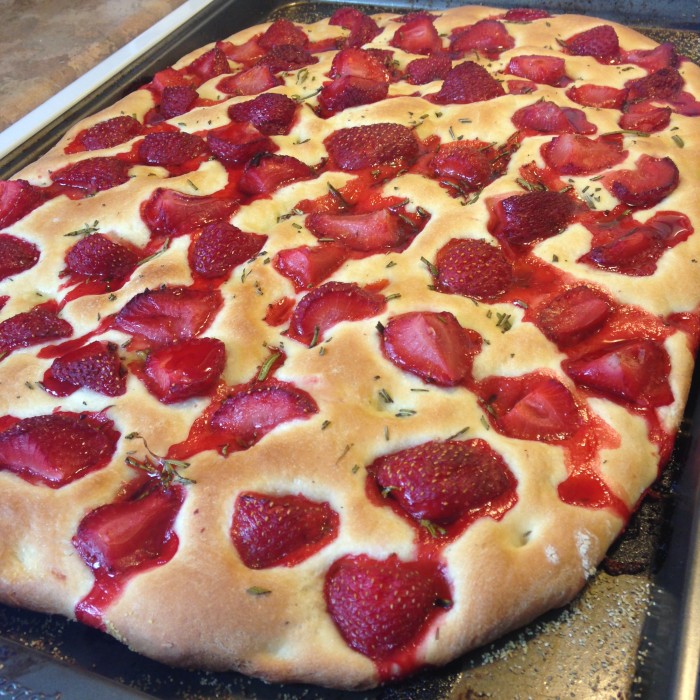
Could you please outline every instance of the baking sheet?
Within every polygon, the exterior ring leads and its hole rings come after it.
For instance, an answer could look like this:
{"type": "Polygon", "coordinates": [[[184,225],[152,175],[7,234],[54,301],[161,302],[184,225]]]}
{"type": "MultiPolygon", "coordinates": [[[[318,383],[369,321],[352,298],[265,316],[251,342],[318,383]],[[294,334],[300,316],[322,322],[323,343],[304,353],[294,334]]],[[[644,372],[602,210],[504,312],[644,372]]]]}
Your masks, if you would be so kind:
{"type": "MultiPolygon", "coordinates": [[[[700,447],[696,391],[695,386],[672,463],[607,559],[602,570],[576,601],[494,644],[466,656],[444,669],[425,672],[398,685],[361,693],[330,691],[304,686],[274,686],[239,675],[174,670],[134,654],[112,638],[62,618],[0,606],[0,698],[101,699],[151,698],[192,700],[227,699],[284,700],[303,697],[312,700],[464,700],[483,697],[512,698],[693,698],[696,693],[700,647],[700,561],[696,506],[700,501],[700,447]]],[[[101,109],[160,69],[203,44],[269,18],[285,17],[302,23],[331,14],[338,5],[305,1],[283,5],[276,0],[205,0],[205,10],[190,19],[167,26],[164,40],[152,36],[131,64],[118,68],[98,89],[58,111],[20,145],[0,159],[0,177],[8,177],[49,148],[73,121],[101,109]]],[[[557,11],[586,13],[633,24],[659,41],[672,40],[681,51],[700,63],[700,9],[695,1],[648,2],[631,0],[623,7],[596,0],[531,4],[557,11]]],[[[364,5],[364,11],[406,11],[420,7],[432,9],[463,3],[423,1],[364,5]]],[[[528,5],[521,2],[493,2],[500,7],[528,5]]]]}

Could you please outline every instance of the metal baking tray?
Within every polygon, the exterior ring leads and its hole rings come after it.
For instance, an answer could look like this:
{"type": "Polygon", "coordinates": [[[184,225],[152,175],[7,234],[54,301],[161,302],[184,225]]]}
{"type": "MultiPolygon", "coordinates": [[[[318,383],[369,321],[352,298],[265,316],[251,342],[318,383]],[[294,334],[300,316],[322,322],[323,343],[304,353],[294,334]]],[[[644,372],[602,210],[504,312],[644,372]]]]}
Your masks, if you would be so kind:
{"type": "MultiPolygon", "coordinates": [[[[311,686],[272,685],[234,673],[215,673],[174,669],[137,655],[107,635],[62,618],[0,605],[0,700],[124,700],[143,698],[166,700],[411,700],[469,700],[476,698],[599,698],[689,700],[700,695],[700,371],[696,375],[671,463],[649,493],[622,537],[612,547],[599,573],[575,601],[493,644],[469,654],[442,669],[427,670],[399,684],[361,693],[319,689],[311,686]]],[[[281,17],[301,22],[328,16],[342,3],[274,0],[216,0],[76,104],[61,113],[0,160],[0,178],[8,178],[50,148],[73,122],[110,104],[189,51],[251,25],[281,17]]],[[[630,24],[658,41],[672,41],[683,54],[700,64],[700,6],[696,0],[628,0],[623,6],[604,0],[508,1],[483,3],[500,7],[543,6],[551,11],[589,14],[630,24]]],[[[370,5],[355,4],[367,12],[436,9],[462,4],[461,0],[376,0],[370,5]]]]}

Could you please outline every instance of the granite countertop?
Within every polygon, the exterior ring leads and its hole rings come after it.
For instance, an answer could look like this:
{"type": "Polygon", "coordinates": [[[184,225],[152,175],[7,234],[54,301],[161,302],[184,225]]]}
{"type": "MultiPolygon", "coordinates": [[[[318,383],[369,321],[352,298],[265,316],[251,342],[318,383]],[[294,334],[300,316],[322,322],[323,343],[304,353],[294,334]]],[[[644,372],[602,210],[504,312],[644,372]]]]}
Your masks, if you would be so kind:
{"type": "Polygon", "coordinates": [[[186,0],[80,0],[0,0],[0,128],[0,132],[34,109],[182,4],[186,0]]]}

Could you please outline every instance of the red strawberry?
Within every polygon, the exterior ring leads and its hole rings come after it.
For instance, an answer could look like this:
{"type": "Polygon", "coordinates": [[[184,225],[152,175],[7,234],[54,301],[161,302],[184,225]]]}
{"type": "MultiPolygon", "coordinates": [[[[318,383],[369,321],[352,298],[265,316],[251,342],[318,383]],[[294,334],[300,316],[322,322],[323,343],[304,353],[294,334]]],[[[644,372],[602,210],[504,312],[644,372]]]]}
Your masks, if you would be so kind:
{"type": "Polygon", "coordinates": [[[113,343],[95,341],[85,346],[73,350],[54,360],[50,368],[50,373],[53,378],[74,388],[84,387],[110,397],[122,395],[126,392],[126,372],[121,363],[118,353],[118,346],[113,343]]]}
{"type": "Polygon", "coordinates": [[[684,80],[677,68],[665,67],[655,72],[627,83],[628,95],[627,102],[634,103],[644,100],[665,100],[672,99],[677,93],[681,91],[684,85],[684,80]]]}
{"type": "Polygon", "coordinates": [[[32,482],[41,483],[52,488],[59,488],[83,476],[89,472],[105,466],[114,452],[118,435],[112,428],[112,421],[98,421],[86,414],[58,412],[47,415],[43,415],[22,419],[0,434],[0,470],[6,469],[23,477],[32,482]]]}
{"type": "Polygon", "coordinates": [[[141,213],[144,220],[151,232],[157,235],[172,237],[188,234],[210,223],[227,219],[232,212],[236,204],[235,200],[206,196],[186,195],[170,189],[157,188],[147,201],[142,204],[141,213]]]}
{"type": "Polygon", "coordinates": [[[40,255],[40,251],[38,247],[32,243],[24,239],[5,233],[0,233],[0,281],[25,271],[33,267],[39,259],[40,255]]]}
{"type": "Polygon", "coordinates": [[[677,188],[679,181],[679,172],[677,167],[670,157],[656,158],[643,153],[635,162],[636,170],[616,170],[602,177],[602,183],[608,191],[626,205],[633,207],[647,208],[655,206],[677,188]]]}
{"type": "Polygon", "coordinates": [[[585,113],[581,110],[570,108],[562,108],[553,102],[541,101],[519,109],[513,114],[512,123],[519,129],[527,129],[542,133],[568,133],[591,134],[596,132],[597,127],[586,119],[585,113]]]}
{"type": "Polygon", "coordinates": [[[253,384],[237,390],[228,396],[212,417],[211,423],[214,428],[225,433],[225,438],[242,449],[246,449],[256,443],[277,426],[288,421],[306,419],[318,412],[318,407],[312,397],[302,390],[289,383],[275,381],[253,384]]]}
{"type": "Polygon", "coordinates": [[[513,275],[512,265],[505,257],[500,249],[482,240],[470,239],[452,239],[437,252],[435,267],[437,271],[435,282],[437,289],[442,292],[458,294],[483,301],[494,300],[508,290],[512,283],[513,275]]]}
{"type": "Polygon", "coordinates": [[[492,19],[478,20],[474,25],[457,28],[452,32],[450,46],[450,50],[463,55],[471,51],[476,51],[490,58],[496,58],[503,51],[514,47],[515,41],[509,34],[506,28],[500,21],[492,19]]]}
{"type": "Polygon", "coordinates": [[[266,495],[261,493],[243,492],[237,497],[231,527],[231,538],[244,564],[251,569],[262,569],[277,566],[292,566],[301,562],[336,537],[339,523],[338,515],[327,502],[312,501],[301,495],[266,495]]]}
{"type": "Polygon", "coordinates": [[[345,47],[359,47],[375,38],[381,31],[376,22],[370,17],[364,14],[355,8],[351,7],[342,7],[334,12],[329,21],[330,25],[340,26],[350,31],[350,33],[345,42],[345,47]]]}
{"type": "Polygon", "coordinates": [[[266,236],[253,233],[246,233],[227,222],[221,221],[206,225],[190,247],[189,258],[190,267],[195,272],[205,278],[214,278],[227,275],[236,267],[256,256],[260,251],[267,240],[266,236]]]}
{"type": "Polygon", "coordinates": [[[551,56],[535,55],[521,55],[512,58],[509,62],[505,72],[534,82],[559,87],[569,82],[566,73],[566,65],[563,59],[551,56]]]}
{"type": "Polygon", "coordinates": [[[319,114],[322,118],[327,118],[345,109],[365,104],[370,104],[385,99],[388,94],[388,83],[376,81],[362,77],[354,76],[343,76],[325,84],[318,96],[319,114]]]}
{"type": "Polygon", "coordinates": [[[396,30],[389,44],[410,53],[421,54],[431,54],[442,50],[442,41],[434,25],[431,17],[426,14],[415,14],[396,30]]]}
{"type": "Polygon", "coordinates": [[[123,115],[111,118],[98,123],[79,133],[77,140],[88,151],[111,148],[129,141],[142,133],[144,127],[132,116],[123,115]]]}
{"type": "Polygon", "coordinates": [[[260,153],[276,150],[274,143],[266,136],[262,135],[256,128],[245,122],[240,123],[233,123],[217,129],[209,131],[207,135],[207,145],[216,158],[226,164],[234,166],[244,164],[254,156],[260,153]]]}
{"type": "Polygon", "coordinates": [[[363,126],[346,128],[335,131],[323,141],[335,165],[341,170],[353,171],[385,164],[393,164],[409,166],[416,160],[419,154],[419,143],[413,130],[402,125],[384,122],[363,126]]]}
{"type": "Polygon", "coordinates": [[[307,216],[306,225],[313,235],[320,239],[330,239],[343,244],[352,250],[367,252],[379,252],[394,249],[402,244],[407,238],[410,233],[405,222],[387,209],[381,209],[367,213],[351,214],[336,214],[325,212],[313,213],[307,216]]]}
{"type": "Polygon", "coordinates": [[[306,294],[298,304],[293,314],[288,332],[289,336],[309,346],[322,339],[326,331],[342,321],[355,321],[370,318],[382,312],[387,304],[383,295],[362,289],[356,283],[328,282],[306,294]]]}
{"type": "Polygon", "coordinates": [[[566,347],[587,338],[600,329],[606,321],[612,312],[612,308],[606,296],[595,289],[583,284],[568,289],[543,303],[537,312],[536,321],[538,326],[549,339],[560,347],[566,347]]]}
{"type": "Polygon", "coordinates": [[[668,107],[655,107],[652,103],[644,102],[640,102],[628,106],[627,110],[620,118],[618,123],[621,128],[627,130],[637,131],[645,133],[652,133],[664,130],[669,126],[673,110],[668,107]]]}
{"type": "Polygon", "coordinates": [[[296,292],[304,291],[316,286],[325,280],[343,264],[349,255],[345,246],[333,243],[324,243],[318,246],[303,246],[279,251],[272,263],[278,272],[292,281],[296,292]]]}
{"type": "Polygon", "coordinates": [[[665,250],[665,241],[660,231],[652,226],[639,226],[613,240],[595,247],[579,259],[603,269],[636,276],[649,276],[655,272],[657,262],[665,250]]]}
{"type": "Polygon", "coordinates": [[[315,175],[313,169],[303,162],[292,156],[262,153],[249,160],[246,164],[238,184],[240,191],[251,196],[260,195],[267,195],[282,187],[298,181],[313,179],[315,175]]]}
{"type": "Polygon", "coordinates": [[[464,104],[493,99],[505,94],[503,87],[484,67],[471,61],[465,61],[451,68],[447,75],[440,90],[428,98],[433,102],[439,104],[464,104]]]}
{"type": "Polygon", "coordinates": [[[54,182],[60,185],[84,191],[85,196],[93,195],[100,191],[106,190],[122,184],[129,180],[128,170],[130,166],[127,162],[111,157],[94,157],[70,164],[52,173],[51,178],[54,182]]]}
{"type": "Polygon", "coordinates": [[[226,349],[223,342],[214,338],[189,338],[150,352],[145,365],[143,379],[148,391],[164,404],[179,402],[193,397],[206,395],[216,384],[226,365],[226,349]]]}
{"type": "Polygon", "coordinates": [[[131,273],[138,263],[138,256],[132,249],[123,245],[100,233],[95,233],[82,238],[66,253],[65,260],[67,269],[76,274],[90,278],[109,279],[121,278],[131,273]]]}
{"type": "Polygon", "coordinates": [[[600,25],[576,34],[562,43],[571,55],[582,56],[592,56],[604,63],[612,63],[619,57],[620,49],[618,37],[613,27],[606,25],[600,25]]]}
{"type": "Polygon", "coordinates": [[[284,71],[295,71],[311,64],[317,63],[319,59],[306,49],[297,46],[289,45],[281,45],[270,48],[266,54],[258,60],[257,65],[263,65],[269,67],[273,73],[278,73],[284,71]]]}
{"type": "Polygon", "coordinates": [[[192,78],[188,76],[182,71],[169,67],[157,72],[148,86],[153,93],[160,96],[165,88],[171,86],[191,85],[192,78]]]}
{"type": "Polygon", "coordinates": [[[59,338],[71,337],[73,331],[71,324],[57,316],[57,305],[50,302],[36,306],[29,311],[19,313],[0,322],[0,356],[20,347],[27,347],[59,338]]]}
{"type": "Polygon", "coordinates": [[[452,62],[448,56],[440,55],[435,55],[424,58],[415,59],[408,63],[406,67],[406,79],[410,84],[417,85],[421,85],[446,78],[452,67],[452,62]]]}
{"type": "Polygon", "coordinates": [[[40,189],[32,185],[24,179],[0,181],[0,228],[8,227],[25,216],[40,205],[44,199],[40,189]]]}
{"type": "Polygon", "coordinates": [[[390,75],[389,71],[380,57],[368,50],[357,48],[343,48],[334,57],[329,75],[332,78],[336,78],[348,76],[360,77],[380,83],[385,83],[389,81],[390,75]]]}
{"type": "Polygon", "coordinates": [[[109,503],[90,511],[81,521],[72,543],[88,566],[102,576],[116,577],[137,569],[164,563],[174,554],[174,550],[164,557],[169,544],[177,545],[177,536],[174,531],[174,523],[184,498],[182,487],[172,487],[167,490],[155,488],[139,498],[109,503]]]}
{"type": "Polygon", "coordinates": [[[569,88],[566,92],[567,97],[573,101],[584,106],[615,109],[622,109],[627,97],[627,90],[601,85],[596,85],[589,83],[579,85],[575,85],[569,88]]]}
{"type": "Polygon", "coordinates": [[[203,82],[211,79],[219,75],[230,72],[230,67],[225,53],[219,47],[214,47],[197,57],[186,69],[188,72],[193,73],[203,82]]]}
{"type": "Polygon", "coordinates": [[[195,104],[199,96],[197,91],[194,87],[187,85],[181,85],[179,86],[168,86],[163,89],[160,105],[160,113],[163,119],[170,119],[188,112],[195,104]]]}
{"type": "Polygon", "coordinates": [[[546,10],[533,8],[514,8],[509,10],[504,14],[503,19],[507,21],[521,23],[533,21],[539,19],[548,18],[552,16],[546,10]]]}
{"type": "Polygon", "coordinates": [[[335,561],[327,571],[324,593],[329,613],[344,639],[351,648],[373,659],[383,659],[417,641],[426,630],[429,623],[439,612],[439,602],[449,599],[449,588],[436,562],[404,562],[393,555],[382,561],[362,554],[355,556],[346,556],[335,561]]]}
{"type": "Polygon", "coordinates": [[[667,405],[673,401],[673,393],[669,384],[670,362],[668,354],[661,343],[647,339],[621,341],[605,345],[602,349],[575,360],[565,360],[562,365],[567,374],[579,385],[592,389],[612,399],[644,407],[658,407],[667,405]]]}
{"type": "Polygon", "coordinates": [[[250,122],[262,133],[266,135],[284,135],[289,133],[297,110],[298,104],[288,97],[277,93],[266,93],[248,101],[235,104],[229,108],[228,115],[235,122],[250,122]]]}
{"type": "Polygon", "coordinates": [[[594,140],[582,135],[563,134],[554,138],[542,146],[541,151],[545,163],[561,175],[588,175],[596,173],[619,164],[626,158],[628,152],[623,149],[623,139],[621,134],[600,137],[594,140]]]}
{"type": "Polygon", "coordinates": [[[438,151],[428,164],[438,178],[450,180],[457,188],[457,193],[480,190],[495,177],[495,152],[487,143],[475,140],[452,141],[441,145],[438,151]]]}
{"type": "Polygon", "coordinates": [[[382,331],[382,349],[386,356],[397,366],[420,377],[427,382],[445,386],[453,386],[461,382],[471,370],[472,358],[480,350],[480,339],[474,332],[465,330],[450,312],[409,312],[391,318],[382,331]]]}
{"type": "Polygon", "coordinates": [[[235,74],[224,78],[216,85],[217,89],[226,94],[233,95],[253,95],[261,93],[283,84],[284,81],[273,72],[269,66],[263,64],[259,64],[235,74]]]}
{"type": "Polygon", "coordinates": [[[665,42],[652,49],[636,49],[622,52],[622,62],[635,64],[645,69],[650,73],[656,72],[662,68],[671,67],[675,68],[679,66],[680,60],[675,48],[670,42],[665,42]]]}
{"type": "Polygon", "coordinates": [[[209,326],[222,304],[221,294],[217,291],[207,291],[175,286],[146,290],[136,295],[116,314],[114,326],[126,333],[142,337],[157,345],[162,345],[193,337],[201,333],[209,326]]]}
{"type": "Polygon", "coordinates": [[[466,441],[450,440],[443,442],[431,441],[380,457],[367,467],[368,472],[376,481],[379,488],[398,503],[407,514],[416,521],[426,520],[437,525],[449,525],[464,516],[481,508],[515,488],[515,480],[501,456],[480,438],[466,441]]]}
{"type": "Polygon", "coordinates": [[[215,45],[222,50],[230,60],[247,65],[251,65],[264,55],[265,51],[258,43],[258,39],[261,35],[255,35],[242,44],[234,44],[228,41],[219,41],[215,45]]]}
{"type": "Polygon", "coordinates": [[[297,46],[303,48],[307,47],[309,43],[309,39],[303,29],[299,27],[289,20],[284,18],[273,21],[258,40],[258,44],[264,49],[269,50],[276,46],[285,45],[297,46]]]}
{"type": "Polygon", "coordinates": [[[138,154],[140,161],[149,165],[170,166],[182,165],[206,152],[206,145],[202,138],[196,135],[183,132],[162,132],[148,134],[139,145],[138,154]]]}

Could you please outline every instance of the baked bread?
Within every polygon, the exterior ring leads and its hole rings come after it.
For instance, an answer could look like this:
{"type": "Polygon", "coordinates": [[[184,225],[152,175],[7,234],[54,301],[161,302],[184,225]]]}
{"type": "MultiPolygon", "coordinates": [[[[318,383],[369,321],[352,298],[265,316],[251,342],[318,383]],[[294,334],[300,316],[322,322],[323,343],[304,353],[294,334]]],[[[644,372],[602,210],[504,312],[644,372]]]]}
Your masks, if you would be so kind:
{"type": "Polygon", "coordinates": [[[64,615],[101,628],[139,652],[169,664],[248,673],[273,680],[364,689],[452,659],[569,601],[581,590],[668,458],[687,398],[699,333],[697,161],[700,69],[674,52],[617,23],[544,11],[465,7],[430,13],[366,16],[348,7],[308,26],[281,20],[249,29],[192,53],[110,108],[73,126],[50,152],[0,187],[0,601],[64,615]]]}

